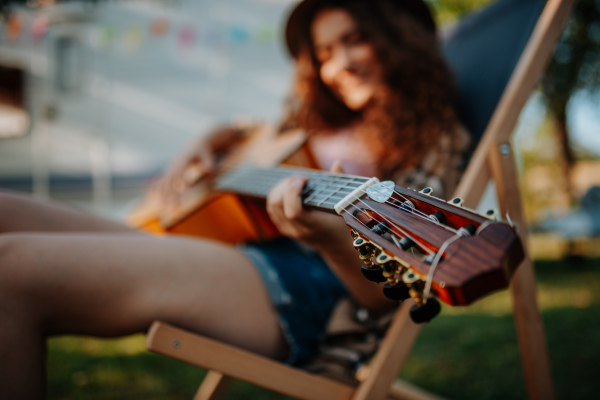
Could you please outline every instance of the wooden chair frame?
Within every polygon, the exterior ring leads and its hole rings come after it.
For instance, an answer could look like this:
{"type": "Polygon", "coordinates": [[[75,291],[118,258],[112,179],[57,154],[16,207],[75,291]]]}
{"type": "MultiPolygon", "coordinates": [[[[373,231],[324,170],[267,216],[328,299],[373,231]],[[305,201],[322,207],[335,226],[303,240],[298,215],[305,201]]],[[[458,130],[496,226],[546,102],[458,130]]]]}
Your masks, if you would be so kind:
{"type": "MultiPolygon", "coordinates": [[[[407,301],[397,311],[379,349],[369,364],[359,375],[359,384],[354,386],[309,373],[174,327],[158,321],[154,322],[147,336],[147,349],[210,370],[194,399],[214,399],[229,377],[249,382],[267,389],[298,398],[331,400],[336,399],[373,400],[389,397],[407,399],[435,399],[439,397],[396,379],[410,352],[422,328],[411,321],[408,312],[411,301],[407,301]]],[[[520,113],[544,68],[563,29],[574,0],[548,0],[525,49],[459,185],[455,195],[463,198],[465,205],[473,208],[477,206],[489,181],[494,180],[500,213],[509,216],[519,229],[526,245],[526,226],[523,214],[517,172],[510,139],[520,113]]],[[[551,400],[554,394],[544,330],[537,302],[536,283],[533,265],[526,249],[526,256],[512,280],[511,293],[513,299],[514,315],[526,384],[529,398],[551,400]]]]}

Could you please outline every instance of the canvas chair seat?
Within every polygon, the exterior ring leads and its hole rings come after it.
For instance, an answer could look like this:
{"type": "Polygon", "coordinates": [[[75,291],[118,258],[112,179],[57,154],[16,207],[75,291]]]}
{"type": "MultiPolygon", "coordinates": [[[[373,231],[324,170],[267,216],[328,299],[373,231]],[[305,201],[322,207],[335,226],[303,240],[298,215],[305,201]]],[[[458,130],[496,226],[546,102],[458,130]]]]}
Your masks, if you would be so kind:
{"type": "MultiPolygon", "coordinates": [[[[395,398],[434,399],[439,398],[401,381],[394,382],[420,330],[408,317],[409,300],[396,309],[375,317],[346,299],[335,308],[315,359],[302,367],[309,373],[249,353],[178,329],[158,321],[150,329],[147,343],[150,350],[211,370],[195,399],[215,398],[227,376],[239,379],[298,398],[333,399],[382,399],[387,396],[395,398]],[[186,351],[180,351],[182,341],[189,343],[186,351]],[[273,376],[266,377],[256,369],[267,371],[273,376]]],[[[453,27],[442,32],[441,41],[443,51],[456,76],[461,94],[460,114],[464,124],[480,143],[463,180],[471,182],[487,166],[477,159],[479,149],[486,155],[491,136],[499,134],[494,122],[500,119],[513,128],[519,111],[532,89],[565,22],[573,0],[518,0],[500,0],[483,9],[464,17],[453,27]]],[[[532,323],[531,327],[521,329],[520,340],[528,342],[528,347],[522,349],[524,353],[535,353],[536,358],[523,360],[530,394],[534,398],[553,398],[542,326],[539,317],[533,321],[524,317],[525,323],[532,323]]],[[[535,298],[535,283],[530,262],[518,270],[517,291],[525,292],[524,313],[539,315],[535,298]]],[[[506,173],[507,167],[502,163],[504,170],[496,173],[506,173]]]]}

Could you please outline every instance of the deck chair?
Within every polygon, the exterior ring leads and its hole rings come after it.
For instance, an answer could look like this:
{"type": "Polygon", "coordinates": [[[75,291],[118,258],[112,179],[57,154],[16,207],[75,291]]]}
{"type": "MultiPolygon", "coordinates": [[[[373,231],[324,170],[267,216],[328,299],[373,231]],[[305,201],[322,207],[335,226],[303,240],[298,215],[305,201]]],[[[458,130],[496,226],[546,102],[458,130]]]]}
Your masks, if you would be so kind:
{"type": "MultiPolygon", "coordinates": [[[[498,204],[503,215],[509,213],[513,222],[525,233],[515,166],[509,139],[519,114],[549,58],[566,21],[574,0],[501,0],[480,11],[465,17],[442,38],[444,52],[455,72],[462,95],[460,111],[464,122],[479,141],[455,195],[462,197],[468,207],[475,208],[490,180],[495,182],[498,204]]],[[[438,397],[406,382],[396,379],[422,327],[412,322],[408,314],[409,301],[405,301],[394,313],[377,350],[366,367],[359,369],[354,382],[347,382],[307,372],[198,335],[158,321],[153,322],[147,336],[147,349],[210,370],[197,393],[195,399],[214,399],[230,377],[296,398],[317,399],[382,399],[387,398],[434,399],[438,397]]],[[[533,399],[554,399],[544,332],[536,299],[536,285],[531,259],[526,255],[511,284],[516,324],[528,394],[533,399]]]]}

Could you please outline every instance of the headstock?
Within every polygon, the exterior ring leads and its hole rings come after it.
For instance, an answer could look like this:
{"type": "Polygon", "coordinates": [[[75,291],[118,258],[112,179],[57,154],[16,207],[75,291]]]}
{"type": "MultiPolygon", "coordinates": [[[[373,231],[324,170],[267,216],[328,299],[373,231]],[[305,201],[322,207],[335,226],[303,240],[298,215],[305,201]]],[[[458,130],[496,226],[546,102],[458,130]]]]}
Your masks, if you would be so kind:
{"type": "Polygon", "coordinates": [[[335,207],[338,213],[343,216],[351,231],[355,246],[364,262],[363,273],[366,278],[378,282],[385,282],[383,289],[386,296],[399,301],[412,297],[418,306],[411,313],[415,322],[426,322],[438,313],[440,307],[437,298],[452,306],[467,305],[492,292],[507,287],[513,273],[524,257],[523,249],[515,228],[504,222],[495,220],[495,214],[490,212],[484,216],[462,207],[462,200],[458,198],[447,201],[432,196],[432,191],[429,187],[419,192],[396,185],[391,182],[372,182],[348,196],[335,207]]]}

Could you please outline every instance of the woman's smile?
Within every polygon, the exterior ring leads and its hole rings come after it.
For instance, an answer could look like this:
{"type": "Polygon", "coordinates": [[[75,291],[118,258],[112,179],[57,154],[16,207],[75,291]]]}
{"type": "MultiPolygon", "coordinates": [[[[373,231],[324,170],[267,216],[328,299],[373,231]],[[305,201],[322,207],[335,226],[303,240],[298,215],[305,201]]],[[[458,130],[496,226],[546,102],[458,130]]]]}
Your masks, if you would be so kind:
{"type": "Polygon", "coordinates": [[[339,99],[350,109],[359,110],[365,107],[372,98],[376,89],[383,81],[382,69],[372,44],[364,38],[352,16],[345,10],[333,8],[326,8],[319,12],[314,19],[311,28],[311,32],[315,56],[319,64],[319,73],[322,81],[332,92],[339,99]]]}

